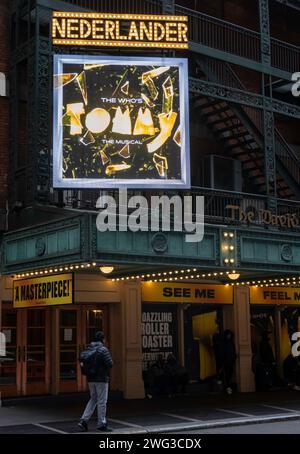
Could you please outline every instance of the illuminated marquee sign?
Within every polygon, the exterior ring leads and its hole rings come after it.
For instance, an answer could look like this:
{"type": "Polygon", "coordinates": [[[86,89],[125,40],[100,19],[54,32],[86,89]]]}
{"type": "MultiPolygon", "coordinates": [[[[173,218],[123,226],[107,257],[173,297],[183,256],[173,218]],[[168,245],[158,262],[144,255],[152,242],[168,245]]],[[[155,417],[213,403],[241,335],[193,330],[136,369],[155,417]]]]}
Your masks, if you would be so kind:
{"type": "Polygon", "coordinates": [[[129,14],[74,13],[68,12],[54,12],[52,22],[52,37],[54,45],[104,46],[131,47],[143,47],[179,49],[184,49],[188,48],[188,29],[186,16],[137,15],[129,14]]]}
{"type": "Polygon", "coordinates": [[[300,288],[294,287],[267,287],[250,287],[250,304],[273,305],[300,305],[300,288]]]}
{"type": "Polygon", "coordinates": [[[73,277],[72,272],[68,274],[65,274],[39,277],[30,279],[14,280],[13,283],[13,304],[14,308],[36,307],[58,305],[73,304],[73,277]]]}
{"type": "Polygon", "coordinates": [[[122,187],[141,188],[190,188],[188,79],[187,60],[175,58],[112,57],[57,55],[54,58],[54,110],[53,163],[53,186],[63,188],[118,188],[122,187]]]}
{"type": "Polygon", "coordinates": [[[163,303],[167,302],[174,303],[190,303],[233,304],[233,290],[231,286],[203,284],[167,283],[142,282],[142,302],[152,302],[163,303]]]}

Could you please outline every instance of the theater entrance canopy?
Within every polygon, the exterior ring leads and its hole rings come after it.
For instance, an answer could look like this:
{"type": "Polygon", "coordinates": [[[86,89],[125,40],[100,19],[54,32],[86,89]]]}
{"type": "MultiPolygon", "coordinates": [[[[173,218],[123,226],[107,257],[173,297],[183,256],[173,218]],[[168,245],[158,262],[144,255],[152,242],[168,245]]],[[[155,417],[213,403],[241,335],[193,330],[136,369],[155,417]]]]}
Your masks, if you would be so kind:
{"type": "Polygon", "coordinates": [[[116,279],[129,278],[155,279],[206,280],[217,280],[223,283],[232,282],[228,275],[235,271],[236,283],[245,283],[262,285],[268,283],[268,279],[286,279],[297,279],[300,272],[300,239],[296,233],[268,232],[262,230],[212,225],[205,227],[204,239],[197,243],[185,242],[185,232],[146,232],[116,231],[98,232],[96,225],[96,213],[75,213],[70,211],[68,217],[13,231],[4,235],[2,245],[2,274],[8,275],[25,274],[47,272],[61,272],[81,270],[99,270],[99,266],[108,265],[114,267],[110,276],[116,279]]]}

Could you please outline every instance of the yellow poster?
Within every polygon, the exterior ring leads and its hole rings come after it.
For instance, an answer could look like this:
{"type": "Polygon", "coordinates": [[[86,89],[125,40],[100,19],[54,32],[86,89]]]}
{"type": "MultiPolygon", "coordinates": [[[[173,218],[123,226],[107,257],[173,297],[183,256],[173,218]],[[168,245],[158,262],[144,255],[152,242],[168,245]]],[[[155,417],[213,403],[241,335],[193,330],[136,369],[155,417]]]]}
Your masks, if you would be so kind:
{"type": "Polygon", "coordinates": [[[72,272],[68,274],[55,275],[39,277],[30,279],[14,280],[13,285],[13,304],[14,308],[39,307],[44,306],[73,304],[73,277],[72,272]]]}
{"type": "Polygon", "coordinates": [[[193,335],[194,340],[197,340],[199,344],[200,368],[200,379],[204,380],[215,375],[216,373],[216,366],[212,340],[213,339],[213,335],[217,333],[219,329],[217,322],[216,324],[217,315],[217,311],[196,315],[192,317],[193,335]]]}
{"type": "Polygon", "coordinates": [[[142,282],[142,302],[158,302],[162,303],[164,302],[187,303],[232,304],[233,302],[233,291],[232,286],[219,285],[199,284],[171,283],[164,282],[166,283],[142,282]]]}
{"type": "Polygon", "coordinates": [[[274,305],[278,304],[289,305],[295,305],[300,304],[300,288],[284,287],[250,287],[250,304],[269,304],[274,305]]]}

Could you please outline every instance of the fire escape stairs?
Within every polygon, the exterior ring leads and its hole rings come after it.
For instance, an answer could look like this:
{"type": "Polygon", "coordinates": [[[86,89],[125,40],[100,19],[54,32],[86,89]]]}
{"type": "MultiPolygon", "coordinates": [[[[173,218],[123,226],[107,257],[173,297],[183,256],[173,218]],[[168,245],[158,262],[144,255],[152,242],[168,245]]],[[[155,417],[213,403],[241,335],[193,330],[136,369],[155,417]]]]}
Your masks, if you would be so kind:
{"type": "MultiPolygon", "coordinates": [[[[229,156],[242,162],[243,171],[246,172],[257,192],[262,194],[266,192],[265,183],[265,165],[263,124],[254,113],[253,109],[206,96],[201,96],[195,104],[202,119],[217,139],[223,146],[229,156]]],[[[277,180],[277,196],[284,198],[300,197],[300,160],[275,127],[275,145],[277,180]]],[[[222,62],[212,61],[204,58],[196,60],[202,76],[213,82],[239,89],[246,90],[242,83],[229,64],[222,62]]]]}

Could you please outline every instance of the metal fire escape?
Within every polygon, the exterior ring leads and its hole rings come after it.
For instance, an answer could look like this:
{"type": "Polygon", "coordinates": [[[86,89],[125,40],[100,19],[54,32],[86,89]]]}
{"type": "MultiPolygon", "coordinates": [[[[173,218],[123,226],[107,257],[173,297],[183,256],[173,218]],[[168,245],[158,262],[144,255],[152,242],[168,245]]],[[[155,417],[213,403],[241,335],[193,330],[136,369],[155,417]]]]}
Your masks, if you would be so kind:
{"type": "MultiPolygon", "coordinates": [[[[23,200],[26,206],[37,202],[46,204],[54,198],[51,186],[51,159],[52,59],[53,51],[61,53],[62,49],[53,49],[49,33],[49,25],[53,9],[68,10],[86,10],[154,14],[171,13],[187,15],[189,19],[190,41],[190,52],[198,56],[200,72],[189,80],[191,97],[197,97],[202,116],[226,146],[229,154],[241,160],[255,183],[258,192],[268,195],[269,209],[276,211],[276,197],[300,197],[299,188],[300,182],[298,158],[276,128],[274,114],[300,119],[300,106],[296,103],[285,102],[267,95],[266,86],[272,85],[271,77],[290,82],[291,74],[300,70],[300,48],[270,37],[269,12],[269,2],[280,0],[258,0],[260,16],[260,33],[177,5],[173,1],[147,0],[70,0],[50,2],[46,0],[12,0],[11,19],[12,43],[10,88],[11,116],[10,148],[11,160],[10,184],[12,201],[23,200]],[[264,91],[260,94],[248,91],[233,71],[231,65],[237,65],[262,73],[264,91]],[[25,162],[19,162],[20,138],[15,132],[19,129],[23,107],[26,111],[27,118],[23,135],[29,138],[25,162]],[[25,104],[20,103],[25,82],[28,95],[25,104]]],[[[299,2],[295,0],[283,2],[292,7],[297,7],[299,2]]]]}

